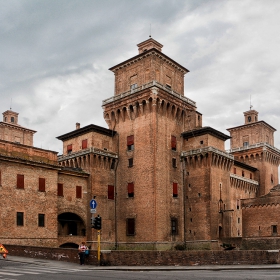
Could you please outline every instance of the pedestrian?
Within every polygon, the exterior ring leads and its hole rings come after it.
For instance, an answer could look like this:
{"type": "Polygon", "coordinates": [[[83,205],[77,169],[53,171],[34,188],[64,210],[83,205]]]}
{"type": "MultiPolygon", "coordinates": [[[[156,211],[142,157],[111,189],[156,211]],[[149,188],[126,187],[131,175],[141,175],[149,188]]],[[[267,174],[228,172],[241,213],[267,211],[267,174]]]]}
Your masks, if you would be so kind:
{"type": "Polygon", "coordinates": [[[88,248],[85,244],[85,242],[82,242],[79,246],[79,251],[80,265],[84,265],[85,257],[85,252],[88,248]]]}

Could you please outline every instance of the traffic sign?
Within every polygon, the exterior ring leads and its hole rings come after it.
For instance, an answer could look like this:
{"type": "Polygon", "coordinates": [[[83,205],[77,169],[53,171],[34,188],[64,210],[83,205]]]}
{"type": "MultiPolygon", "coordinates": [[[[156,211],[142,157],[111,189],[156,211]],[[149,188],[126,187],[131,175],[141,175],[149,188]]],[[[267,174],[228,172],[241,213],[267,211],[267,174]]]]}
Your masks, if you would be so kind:
{"type": "Polygon", "coordinates": [[[90,206],[93,210],[94,209],[97,207],[97,203],[93,198],[90,202],[90,206]]]}
{"type": "Polygon", "coordinates": [[[90,209],[90,213],[92,213],[92,214],[97,212],[96,209],[90,209]]]}

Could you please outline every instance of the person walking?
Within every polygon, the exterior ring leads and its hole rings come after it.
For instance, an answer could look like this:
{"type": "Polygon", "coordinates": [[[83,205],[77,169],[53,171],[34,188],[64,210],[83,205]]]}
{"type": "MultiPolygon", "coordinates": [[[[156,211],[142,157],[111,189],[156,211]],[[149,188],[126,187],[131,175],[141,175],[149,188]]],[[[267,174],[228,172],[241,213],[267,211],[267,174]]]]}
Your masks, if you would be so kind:
{"type": "Polygon", "coordinates": [[[84,265],[85,257],[85,251],[88,249],[86,245],[85,246],[85,242],[82,242],[79,246],[79,251],[80,265],[84,265]]]}

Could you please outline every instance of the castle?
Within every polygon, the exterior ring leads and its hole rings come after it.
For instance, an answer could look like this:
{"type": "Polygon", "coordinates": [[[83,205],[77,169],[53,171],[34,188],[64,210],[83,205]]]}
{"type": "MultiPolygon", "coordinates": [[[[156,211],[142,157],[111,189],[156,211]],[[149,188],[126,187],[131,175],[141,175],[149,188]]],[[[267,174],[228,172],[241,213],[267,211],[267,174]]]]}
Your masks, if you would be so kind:
{"type": "Polygon", "coordinates": [[[258,112],[251,109],[244,113],[244,124],[228,129],[230,136],[210,127],[203,127],[202,114],[197,111],[196,103],[184,95],[184,76],[190,71],[162,52],[163,45],[151,38],[137,45],[139,54],[109,69],[115,74],[115,95],[103,101],[104,118],[109,128],[92,125],[81,127],[77,122],[75,130],[57,137],[63,144],[63,154],[58,156],[56,152],[33,147],[33,130],[18,125],[18,113],[9,110],[3,113],[3,120],[0,124],[0,190],[1,204],[0,237],[1,243],[53,247],[75,247],[83,240],[95,247],[98,233],[91,227],[92,217],[98,214],[102,217],[101,239],[103,248],[116,248],[169,249],[181,243],[188,248],[218,248],[223,240],[248,240],[255,247],[263,241],[270,242],[271,246],[277,244],[280,219],[280,189],[278,185],[278,168],[280,160],[280,151],[274,147],[274,128],[264,121],[258,121],[258,112]],[[89,203],[92,198],[97,202],[96,213],[91,213],[89,203]],[[230,151],[225,151],[225,142],[230,139],[230,151]]]}

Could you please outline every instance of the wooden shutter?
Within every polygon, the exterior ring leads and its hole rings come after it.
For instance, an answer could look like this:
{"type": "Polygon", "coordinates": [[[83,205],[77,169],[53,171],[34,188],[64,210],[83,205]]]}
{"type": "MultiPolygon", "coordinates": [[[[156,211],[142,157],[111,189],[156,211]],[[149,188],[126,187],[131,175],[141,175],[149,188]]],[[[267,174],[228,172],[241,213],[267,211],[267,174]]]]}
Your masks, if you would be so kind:
{"type": "Polygon", "coordinates": [[[134,145],[134,135],[130,135],[132,136],[128,136],[127,139],[127,146],[134,145]]]}
{"type": "Polygon", "coordinates": [[[82,198],[82,187],[80,186],[76,186],[76,198],[82,198]]]}
{"type": "Polygon", "coordinates": [[[173,197],[177,197],[178,195],[178,184],[174,182],[173,183],[173,197]]]}
{"type": "Polygon", "coordinates": [[[63,185],[64,184],[58,183],[57,192],[58,197],[59,196],[63,196],[63,185]]]}
{"type": "Polygon", "coordinates": [[[72,151],[72,144],[68,145],[67,146],[67,151],[72,151]]]}
{"type": "Polygon", "coordinates": [[[175,150],[176,150],[176,137],[175,136],[171,136],[171,148],[175,150]]]}
{"type": "Polygon", "coordinates": [[[114,200],[114,186],[112,185],[108,185],[108,199],[110,199],[114,200]]]}
{"type": "Polygon", "coordinates": [[[133,183],[128,183],[128,194],[133,194],[134,192],[134,183],[132,182],[133,183]]]}
{"type": "Polygon", "coordinates": [[[17,188],[25,189],[24,188],[24,175],[18,174],[17,175],[17,188]]]}
{"type": "Polygon", "coordinates": [[[135,233],[135,219],[133,218],[128,218],[127,221],[127,235],[134,235],[135,233]]]}
{"type": "Polygon", "coordinates": [[[83,140],[82,141],[82,149],[86,149],[87,147],[87,139],[83,140]]]}
{"type": "Polygon", "coordinates": [[[44,192],[45,192],[45,178],[39,178],[39,191],[44,192]]]}

